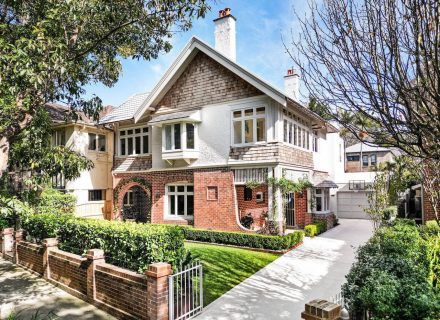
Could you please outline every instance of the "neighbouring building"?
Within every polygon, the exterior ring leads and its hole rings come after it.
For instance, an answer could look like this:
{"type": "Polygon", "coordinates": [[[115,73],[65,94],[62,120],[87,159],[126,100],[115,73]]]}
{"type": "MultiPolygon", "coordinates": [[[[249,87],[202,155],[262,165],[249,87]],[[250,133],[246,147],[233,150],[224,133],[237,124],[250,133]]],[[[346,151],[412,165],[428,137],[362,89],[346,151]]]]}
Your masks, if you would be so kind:
{"type": "Polygon", "coordinates": [[[107,217],[111,214],[112,202],[112,176],[111,171],[113,164],[113,131],[97,124],[82,113],[78,113],[79,119],[75,121],[69,117],[69,111],[68,107],[60,104],[47,104],[46,109],[51,117],[53,122],[52,145],[61,145],[66,146],[92,160],[94,164],[94,168],[89,171],[85,171],[81,173],[80,177],[72,181],[66,181],[61,174],[53,178],[52,182],[54,187],[60,190],[74,194],[77,199],[76,215],[81,217],[102,218],[107,217]]]}
{"type": "Polygon", "coordinates": [[[230,9],[220,10],[219,16],[215,21],[215,49],[194,36],[151,92],[135,95],[101,119],[100,124],[114,130],[115,140],[113,168],[111,172],[113,180],[113,208],[111,218],[157,223],[188,224],[201,228],[242,231],[240,218],[251,213],[257,226],[262,224],[268,212],[275,212],[277,220],[284,222],[289,227],[303,227],[314,219],[326,219],[331,226],[336,207],[331,198],[335,196],[337,185],[333,182],[337,171],[344,171],[344,147],[337,128],[298,102],[299,74],[291,68],[285,76],[285,91],[280,91],[236,63],[235,17],[231,15],[230,9]],[[279,178],[284,177],[294,180],[306,178],[314,184],[314,188],[307,191],[284,195],[266,184],[267,177],[279,178]],[[284,196],[287,204],[286,211],[281,205],[284,196]]]}

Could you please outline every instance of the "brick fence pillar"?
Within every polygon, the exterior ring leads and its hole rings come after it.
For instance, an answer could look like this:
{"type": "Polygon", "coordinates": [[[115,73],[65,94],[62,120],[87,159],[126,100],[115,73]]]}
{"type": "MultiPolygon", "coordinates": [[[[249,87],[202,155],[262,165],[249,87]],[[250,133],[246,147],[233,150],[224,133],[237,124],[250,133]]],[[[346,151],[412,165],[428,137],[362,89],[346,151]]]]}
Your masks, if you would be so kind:
{"type": "Polygon", "coordinates": [[[14,232],[14,246],[13,251],[14,249],[14,255],[13,262],[17,264],[19,263],[18,250],[18,244],[22,241],[23,237],[23,232],[22,230],[18,230],[14,232]]]}
{"type": "Polygon", "coordinates": [[[58,240],[55,238],[47,238],[43,240],[43,250],[44,248],[43,257],[43,278],[48,279],[50,279],[50,274],[49,255],[50,251],[58,248],[58,240]]]}
{"type": "Polygon", "coordinates": [[[308,320],[339,320],[341,315],[341,306],[337,304],[323,300],[317,299],[309,302],[305,304],[305,310],[301,314],[301,319],[308,320]]]}
{"type": "Polygon", "coordinates": [[[13,244],[14,246],[13,240],[13,236],[14,228],[6,228],[2,230],[1,235],[2,239],[1,246],[1,252],[4,256],[6,253],[6,252],[10,252],[13,251],[13,244]]]}
{"type": "Polygon", "coordinates": [[[104,251],[100,249],[92,249],[87,252],[86,256],[87,260],[87,296],[90,301],[91,301],[95,300],[96,296],[95,275],[95,271],[96,265],[105,263],[104,251]]]}
{"type": "Polygon", "coordinates": [[[169,299],[168,276],[172,274],[172,269],[170,264],[166,263],[154,263],[156,264],[151,264],[146,272],[147,278],[147,289],[148,293],[147,310],[147,315],[150,320],[168,320],[169,314],[169,299]]]}

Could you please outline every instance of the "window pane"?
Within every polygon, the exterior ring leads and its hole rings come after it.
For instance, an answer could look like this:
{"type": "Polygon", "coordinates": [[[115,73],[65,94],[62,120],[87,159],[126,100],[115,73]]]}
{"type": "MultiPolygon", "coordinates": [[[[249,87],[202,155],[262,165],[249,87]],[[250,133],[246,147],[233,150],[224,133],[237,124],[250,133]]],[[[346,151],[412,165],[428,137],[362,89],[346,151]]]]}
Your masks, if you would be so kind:
{"type": "Polygon", "coordinates": [[[192,185],[188,185],[187,188],[187,192],[193,192],[194,191],[194,187],[192,185]]]}
{"type": "Polygon", "coordinates": [[[99,135],[98,138],[98,150],[102,152],[106,151],[106,142],[105,135],[99,135]]]}
{"type": "Polygon", "coordinates": [[[166,125],[165,128],[165,149],[167,150],[171,150],[172,146],[172,134],[171,136],[172,129],[171,125],[166,125]]]}
{"type": "Polygon", "coordinates": [[[318,194],[322,194],[322,189],[316,189],[315,193],[318,194]]]}
{"type": "Polygon", "coordinates": [[[252,189],[247,187],[245,187],[244,192],[244,201],[251,201],[252,199],[252,189]]]}
{"type": "Polygon", "coordinates": [[[322,198],[320,197],[316,197],[316,211],[322,211],[322,198]]]}
{"type": "Polygon", "coordinates": [[[288,138],[287,140],[288,134],[288,124],[287,120],[284,120],[283,131],[284,132],[283,135],[283,140],[284,142],[288,142],[288,138]]]}
{"type": "Polygon", "coordinates": [[[289,125],[289,143],[292,144],[293,144],[293,136],[292,138],[293,130],[293,126],[291,122],[289,125]]]}
{"type": "Polygon", "coordinates": [[[135,138],[135,153],[137,154],[141,154],[141,138],[142,137],[138,136],[136,137],[135,138]]]}
{"type": "Polygon", "coordinates": [[[179,215],[183,215],[185,214],[184,209],[185,199],[185,195],[178,195],[177,198],[177,214],[179,215]]]}
{"type": "Polygon", "coordinates": [[[309,144],[310,140],[309,142],[310,136],[309,138],[309,133],[307,130],[306,135],[306,149],[309,149],[309,144]]]}
{"type": "Polygon", "coordinates": [[[64,146],[66,142],[66,137],[65,132],[66,131],[63,130],[59,131],[59,139],[58,144],[62,146],[64,146]]]}
{"type": "Polygon", "coordinates": [[[376,165],[377,159],[375,154],[372,154],[370,159],[371,165],[376,165]]]}
{"type": "Polygon", "coordinates": [[[187,149],[194,149],[194,143],[195,145],[194,136],[194,124],[187,123],[186,126],[187,147],[187,149]]]}
{"type": "Polygon", "coordinates": [[[297,140],[298,142],[297,135],[297,127],[295,124],[293,127],[293,133],[294,135],[293,140],[293,144],[296,145],[297,145],[297,140]]]}
{"type": "Polygon", "coordinates": [[[265,107],[260,107],[256,109],[256,114],[259,115],[265,114],[265,107]]]}
{"type": "Polygon", "coordinates": [[[175,215],[175,195],[169,195],[169,214],[171,215],[175,215]]]}
{"type": "Polygon", "coordinates": [[[194,196],[192,195],[188,195],[187,198],[187,215],[193,215],[194,213],[194,196]]]}
{"type": "Polygon", "coordinates": [[[135,130],[135,134],[138,134],[142,131],[140,130],[142,129],[138,128],[136,129],[135,130]]]}
{"type": "Polygon", "coordinates": [[[120,136],[124,136],[125,135],[125,131],[120,131],[120,136]]]}
{"type": "Polygon", "coordinates": [[[177,186],[177,191],[180,192],[184,192],[185,190],[185,186],[177,186]]]}
{"type": "Polygon", "coordinates": [[[90,133],[88,135],[89,139],[89,143],[88,150],[96,150],[96,134],[90,133]]]}
{"type": "Polygon", "coordinates": [[[363,155],[362,158],[362,165],[364,166],[368,166],[368,155],[363,155]]]}
{"type": "Polygon", "coordinates": [[[243,111],[234,111],[233,113],[233,117],[236,118],[242,117],[241,116],[241,112],[243,111]]]}
{"type": "Polygon", "coordinates": [[[128,148],[127,155],[132,155],[133,153],[133,138],[129,138],[127,139],[128,141],[128,148]]]}
{"type": "Polygon", "coordinates": [[[143,143],[143,153],[145,154],[149,153],[149,142],[148,135],[144,135],[143,137],[142,135],[143,143]]]}
{"type": "Polygon", "coordinates": [[[245,116],[253,116],[253,109],[247,109],[243,112],[245,112],[245,116]]]}
{"type": "Polygon", "coordinates": [[[266,139],[265,118],[260,118],[258,119],[257,120],[257,141],[265,141],[266,139]]]}
{"type": "Polygon", "coordinates": [[[240,121],[235,121],[233,122],[234,130],[234,144],[241,144],[242,142],[242,122],[240,121]]]}
{"type": "Polygon", "coordinates": [[[148,133],[148,127],[144,127],[143,129],[142,127],[142,131],[145,133],[148,133]]]}
{"type": "Polygon", "coordinates": [[[253,130],[254,120],[252,119],[251,119],[243,121],[245,122],[245,143],[250,143],[254,142],[253,134],[253,130]]]}
{"type": "Polygon", "coordinates": [[[175,191],[175,187],[173,186],[169,186],[168,189],[169,192],[174,192],[175,191]]]}
{"type": "Polygon", "coordinates": [[[127,139],[124,138],[120,139],[120,155],[126,155],[126,140],[127,139]]]}
{"type": "Polygon", "coordinates": [[[174,127],[174,149],[181,149],[181,125],[179,124],[175,124],[174,127]]]}
{"type": "Polygon", "coordinates": [[[128,135],[132,135],[133,134],[133,130],[131,129],[132,130],[127,130],[127,133],[128,135]]]}

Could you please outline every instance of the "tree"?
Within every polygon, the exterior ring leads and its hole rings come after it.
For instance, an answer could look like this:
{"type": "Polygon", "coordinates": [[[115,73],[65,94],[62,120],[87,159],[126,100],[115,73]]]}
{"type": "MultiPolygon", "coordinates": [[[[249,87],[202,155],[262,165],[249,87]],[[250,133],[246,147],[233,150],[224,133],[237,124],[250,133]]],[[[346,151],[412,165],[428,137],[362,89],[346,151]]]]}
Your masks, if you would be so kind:
{"type": "Polygon", "coordinates": [[[420,158],[440,160],[440,149],[437,144],[440,138],[440,2],[435,0],[326,0],[320,6],[313,1],[309,2],[311,13],[310,17],[297,17],[300,23],[300,34],[298,39],[292,39],[292,49],[287,49],[294,62],[300,67],[305,84],[311,95],[321,105],[326,106],[329,114],[361,141],[400,148],[404,153],[420,158]],[[352,118],[362,118],[366,120],[366,124],[360,124],[352,118]]]}
{"type": "Polygon", "coordinates": [[[0,3],[0,175],[6,170],[10,147],[16,138],[31,122],[38,110],[44,108],[45,103],[56,101],[65,102],[70,106],[73,115],[80,110],[95,117],[102,107],[98,96],[88,100],[83,100],[85,84],[100,82],[108,86],[113,85],[117,80],[121,71],[120,59],[130,57],[137,59],[155,59],[161,51],[167,52],[172,47],[169,40],[174,32],[188,30],[194,18],[203,17],[209,8],[204,0],[136,0],[114,1],[101,0],[93,1],[74,0],[70,1],[48,0],[5,0],[0,3]]]}

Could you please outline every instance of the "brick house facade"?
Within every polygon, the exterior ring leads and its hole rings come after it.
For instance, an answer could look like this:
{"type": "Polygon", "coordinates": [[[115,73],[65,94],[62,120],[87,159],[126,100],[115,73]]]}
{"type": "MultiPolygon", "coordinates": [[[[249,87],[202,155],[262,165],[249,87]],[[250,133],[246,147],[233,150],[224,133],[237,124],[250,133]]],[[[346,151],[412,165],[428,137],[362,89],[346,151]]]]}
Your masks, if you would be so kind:
{"type": "MultiPolygon", "coordinates": [[[[237,231],[245,231],[239,220],[245,215],[251,214],[254,219],[253,229],[262,228],[268,215],[282,221],[286,218],[281,205],[283,196],[267,185],[266,177],[282,178],[287,171],[291,176],[312,179],[315,168],[314,159],[318,154],[318,133],[322,144],[326,143],[325,135],[338,132],[334,127],[287,95],[279,91],[242,68],[224,54],[193,37],[150,94],[134,96],[100,121],[115,130],[115,151],[113,172],[114,202],[113,219],[125,219],[128,211],[136,211],[135,200],[141,196],[148,205],[147,220],[152,223],[189,224],[197,228],[237,231]],[[259,186],[250,191],[246,186],[250,182],[258,182],[259,186]]],[[[290,198],[291,227],[303,227],[313,220],[307,195],[305,191],[290,198]]]]}

